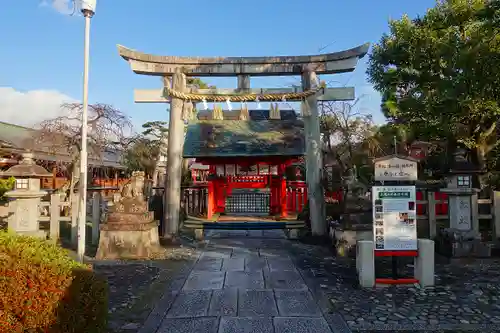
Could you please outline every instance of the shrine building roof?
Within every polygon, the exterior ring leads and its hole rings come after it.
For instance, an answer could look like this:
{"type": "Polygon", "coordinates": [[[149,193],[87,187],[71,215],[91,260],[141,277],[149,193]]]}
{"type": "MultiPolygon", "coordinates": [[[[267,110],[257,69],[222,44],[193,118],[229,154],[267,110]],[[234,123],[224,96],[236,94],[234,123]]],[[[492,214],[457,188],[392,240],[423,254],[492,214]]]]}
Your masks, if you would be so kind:
{"type": "Polygon", "coordinates": [[[304,123],[301,119],[283,120],[262,120],[258,121],[238,120],[199,120],[189,123],[185,139],[183,154],[184,158],[223,157],[276,156],[300,156],[305,154],[304,123]]]}
{"type": "MultiPolygon", "coordinates": [[[[21,126],[4,122],[0,122],[0,147],[2,151],[13,153],[22,153],[28,151],[33,151],[35,159],[50,161],[69,162],[73,161],[66,149],[61,148],[54,150],[49,143],[36,142],[36,139],[39,135],[36,129],[21,126]]],[[[108,149],[99,156],[93,156],[89,153],[89,164],[95,166],[102,167],[125,168],[121,163],[122,156],[120,151],[108,149]]]]}

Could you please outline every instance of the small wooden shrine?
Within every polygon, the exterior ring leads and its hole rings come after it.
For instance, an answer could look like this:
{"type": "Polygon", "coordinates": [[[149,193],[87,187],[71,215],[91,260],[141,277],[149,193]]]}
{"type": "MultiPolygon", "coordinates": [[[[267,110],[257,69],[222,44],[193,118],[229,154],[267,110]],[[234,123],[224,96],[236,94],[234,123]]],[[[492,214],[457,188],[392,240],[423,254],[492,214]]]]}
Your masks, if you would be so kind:
{"type": "Polygon", "coordinates": [[[251,110],[223,111],[219,109],[199,112],[195,120],[189,123],[184,145],[183,158],[194,158],[197,165],[204,165],[208,167],[208,207],[207,218],[211,219],[214,214],[271,216],[284,219],[287,215],[287,183],[285,175],[285,169],[302,158],[305,153],[304,124],[292,109],[279,111],[274,105],[270,110],[251,110]]]}

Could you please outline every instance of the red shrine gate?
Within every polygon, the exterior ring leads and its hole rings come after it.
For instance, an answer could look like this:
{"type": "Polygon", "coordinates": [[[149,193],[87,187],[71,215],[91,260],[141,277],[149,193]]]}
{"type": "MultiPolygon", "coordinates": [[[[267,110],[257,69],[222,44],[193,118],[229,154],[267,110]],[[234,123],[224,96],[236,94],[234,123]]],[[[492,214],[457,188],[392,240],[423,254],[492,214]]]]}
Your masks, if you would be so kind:
{"type": "Polygon", "coordinates": [[[214,214],[272,216],[284,218],[294,215],[302,210],[307,200],[307,192],[305,182],[299,181],[288,182],[285,178],[285,169],[293,163],[296,159],[267,159],[267,161],[256,162],[248,161],[239,161],[237,165],[235,161],[229,160],[221,161],[217,164],[209,164],[209,174],[207,182],[208,197],[207,204],[207,218],[212,218],[214,214]]]}

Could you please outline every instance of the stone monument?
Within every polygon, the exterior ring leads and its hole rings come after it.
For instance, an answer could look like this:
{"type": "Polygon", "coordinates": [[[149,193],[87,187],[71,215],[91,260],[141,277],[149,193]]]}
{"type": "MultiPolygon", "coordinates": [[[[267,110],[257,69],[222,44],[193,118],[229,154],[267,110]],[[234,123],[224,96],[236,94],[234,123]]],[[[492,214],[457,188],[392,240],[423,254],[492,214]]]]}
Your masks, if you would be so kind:
{"type": "Polygon", "coordinates": [[[113,203],[109,210],[107,221],[100,226],[100,236],[96,259],[134,259],[149,258],[163,251],[159,244],[158,221],[154,220],[153,212],[148,211],[148,204],[144,195],[144,188],[145,176],[144,172],[136,171],[132,173],[130,181],[123,186],[120,199],[113,203]]]}
{"type": "Polygon", "coordinates": [[[451,257],[488,256],[490,252],[488,247],[481,242],[477,214],[473,214],[473,205],[478,200],[472,200],[473,196],[477,196],[480,190],[473,187],[473,176],[482,172],[474,165],[467,160],[465,150],[461,149],[457,149],[454,154],[454,160],[448,172],[448,187],[440,190],[448,195],[448,211],[450,227],[442,230],[441,232],[438,249],[440,253],[451,257]]]}
{"type": "Polygon", "coordinates": [[[32,153],[24,153],[22,161],[17,165],[0,174],[3,177],[14,177],[16,180],[14,189],[4,195],[12,199],[9,203],[9,207],[8,228],[16,233],[35,237],[46,238],[46,232],[39,229],[40,203],[41,198],[48,192],[40,190],[40,182],[41,178],[52,177],[52,174],[45,169],[34,162],[32,153]]]}

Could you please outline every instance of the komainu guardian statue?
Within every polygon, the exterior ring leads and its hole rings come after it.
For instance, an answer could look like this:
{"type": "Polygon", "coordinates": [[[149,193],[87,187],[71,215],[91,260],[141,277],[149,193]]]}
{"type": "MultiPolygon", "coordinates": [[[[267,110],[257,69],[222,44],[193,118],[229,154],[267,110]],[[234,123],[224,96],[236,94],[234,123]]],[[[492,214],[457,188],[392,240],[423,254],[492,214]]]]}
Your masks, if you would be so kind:
{"type": "Polygon", "coordinates": [[[145,176],[144,172],[138,171],[133,172],[129,182],[122,187],[120,199],[109,209],[107,222],[100,225],[100,237],[98,250],[96,256],[97,259],[129,259],[151,258],[163,251],[159,244],[158,225],[158,221],[154,220],[153,212],[149,212],[147,202],[144,194],[145,176]]]}

